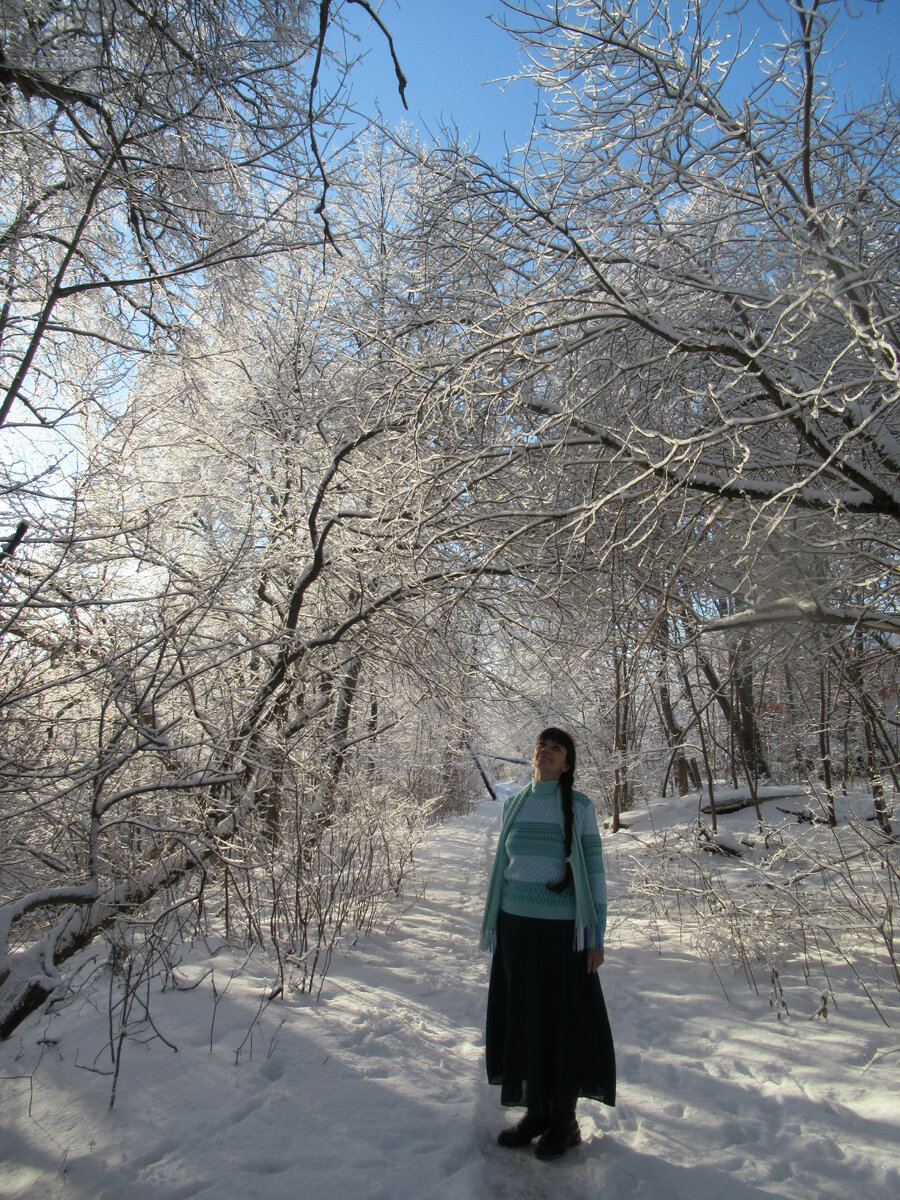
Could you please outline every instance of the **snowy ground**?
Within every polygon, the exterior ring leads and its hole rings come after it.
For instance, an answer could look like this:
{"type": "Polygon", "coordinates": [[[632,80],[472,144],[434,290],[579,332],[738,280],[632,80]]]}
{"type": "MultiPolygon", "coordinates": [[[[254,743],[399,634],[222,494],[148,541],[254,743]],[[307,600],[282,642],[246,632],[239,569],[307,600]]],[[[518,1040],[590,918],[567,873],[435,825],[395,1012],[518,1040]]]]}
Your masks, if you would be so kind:
{"type": "MultiPolygon", "coordinates": [[[[209,974],[194,991],[170,991],[154,996],[154,1019],[177,1053],[159,1042],[125,1045],[116,1105],[108,1111],[110,1079],[83,1067],[108,1066],[106,1014],[102,995],[26,1023],[0,1050],[0,1193],[9,1200],[177,1200],[191,1196],[225,1200],[389,1200],[573,1199],[744,1200],[771,1196],[802,1200],[896,1200],[900,1193],[900,1007],[887,1005],[888,1028],[863,998],[844,997],[826,1021],[795,1011],[778,1021],[766,995],[749,990],[742,973],[721,979],[664,928],[658,949],[622,915],[612,921],[602,978],[617,1047],[620,1084],[618,1109],[582,1102],[579,1112],[586,1144],[552,1164],[494,1146],[494,1134],[508,1118],[482,1076],[482,1029],[488,960],[475,949],[488,863],[497,831],[498,806],[486,803],[478,813],[434,829],[426,856],[429,880],[423,901],[399,917],[391,934],[372,937],[335,962],[320,1001],[274,1001],[253,1023],[272,978],[260,964],[231,977],[239,960],[196,950],[181,968],[184,978],[215,972],[216,1003],[209,974]]],[[[621,868],[636,846],[632,831],[605,841],[613,911],[621,868]]]]}

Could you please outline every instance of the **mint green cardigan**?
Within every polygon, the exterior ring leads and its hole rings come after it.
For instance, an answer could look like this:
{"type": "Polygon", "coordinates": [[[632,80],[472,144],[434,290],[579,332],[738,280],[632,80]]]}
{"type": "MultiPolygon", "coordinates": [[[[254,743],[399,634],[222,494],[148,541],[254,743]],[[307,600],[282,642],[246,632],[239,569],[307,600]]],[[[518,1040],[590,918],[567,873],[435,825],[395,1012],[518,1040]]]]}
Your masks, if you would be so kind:
{"type": "MultiPolygon", "coordinates": [[[[574,801],[572,850],[568,860],[572,868],[575,896],[575,948],[579,950],[602,945],[604,931],[593,900],[583,850],[580,804],[574,801]]],[[[532,786],[530,782],[506,804],[490,878],[480,937],[481,948],[485,950],[493,949],[503,890],[504,874],[509,863],[509,856],[506,849],[507,836],[526,798],[531,794],[532,786]]],[[[557,792],[557,818],[562,829],[564,824],[561,798],[557,792]]],[[[548,911],[536,910],[534,915],[540,917],[554,916],[552,907],[548,905],[548,911]]],[[[590,804],[588,798],[579,793],[573,793],[573,801],[577,799],[590,804]]]]}

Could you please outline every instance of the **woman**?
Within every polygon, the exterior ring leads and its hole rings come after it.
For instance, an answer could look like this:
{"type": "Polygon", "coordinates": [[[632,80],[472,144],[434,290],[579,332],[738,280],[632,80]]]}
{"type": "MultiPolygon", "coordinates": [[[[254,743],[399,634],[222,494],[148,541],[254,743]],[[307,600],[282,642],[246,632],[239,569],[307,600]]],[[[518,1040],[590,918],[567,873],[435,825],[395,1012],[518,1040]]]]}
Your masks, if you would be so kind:
{"type": "Polygon", "coordinates": [[[506,801],[482,927],[482,947],[494,949],[488,999],[486,1031],[486,1061],[489,1083],[500,1085],[502,1104],[527,1108],[523,1119],[499,1133],[498,1142],[507,1147],[527,1146],[538,1136],[536,1155],[554,1159],[582,1141],[574,1110],[579,1096],[615,1105],[615,1064],[613,1043],[597,969],[604,961],[603,943],[606,920],[606,895],[601,843],[594,808],[588,797],[572,790],[577,751],[570,735],[552,726],[538,736],[534,756],[534,778],[524,789],[506,801]]]}

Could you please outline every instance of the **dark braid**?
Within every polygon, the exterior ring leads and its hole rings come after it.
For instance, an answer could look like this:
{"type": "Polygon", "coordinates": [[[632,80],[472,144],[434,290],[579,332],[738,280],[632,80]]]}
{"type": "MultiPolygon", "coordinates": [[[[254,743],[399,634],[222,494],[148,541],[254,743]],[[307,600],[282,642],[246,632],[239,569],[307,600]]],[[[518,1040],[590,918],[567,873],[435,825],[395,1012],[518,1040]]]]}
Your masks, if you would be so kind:
{"type": "Polygon", "coordinates": [[[560,894],[574,885],[574,881],[571,864],[568,860],[572,851],[574,817],[573,808],[573,785],[576,762],[576,750],[573,738],[566,732],[556,727],[549,727],[539,734],[537,741],[545,740],[554,741],[566,749],[568,768],[560,775],[559,784],[564,820],[564,854],[566,859],[564,875],[560,881],[545,885],[548,889],[560,894]]]}

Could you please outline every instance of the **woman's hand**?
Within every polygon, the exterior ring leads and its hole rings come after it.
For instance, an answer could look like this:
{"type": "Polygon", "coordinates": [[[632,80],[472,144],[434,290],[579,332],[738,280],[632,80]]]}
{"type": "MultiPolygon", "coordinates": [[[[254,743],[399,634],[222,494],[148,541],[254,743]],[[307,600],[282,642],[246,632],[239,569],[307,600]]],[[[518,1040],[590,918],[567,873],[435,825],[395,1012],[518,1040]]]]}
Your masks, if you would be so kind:
{"type": "Polygon", "coordinates": [[[597,970],[604,961],[604,949],[600,947],[587,948],[587,972],[591,973],[597,970]]]}

